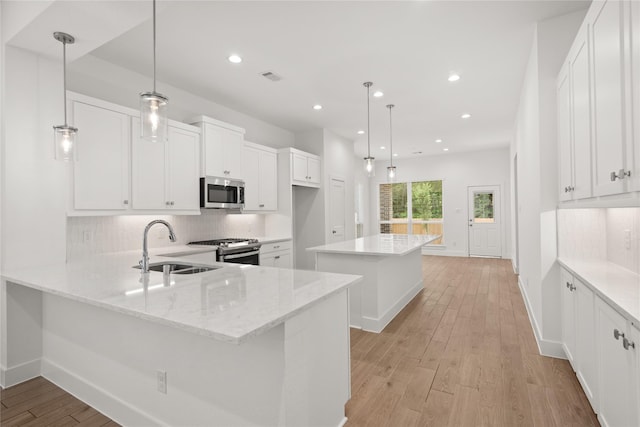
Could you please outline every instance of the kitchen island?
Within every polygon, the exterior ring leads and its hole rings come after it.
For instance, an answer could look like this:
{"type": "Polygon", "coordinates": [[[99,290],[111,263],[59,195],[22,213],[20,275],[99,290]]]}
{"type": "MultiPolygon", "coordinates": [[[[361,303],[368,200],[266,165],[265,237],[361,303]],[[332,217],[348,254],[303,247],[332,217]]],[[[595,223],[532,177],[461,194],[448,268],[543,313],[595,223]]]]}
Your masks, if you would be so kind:
{"type": "Polygon", "coordinates": [[[349,397],[349,344],[347,288],[361,279],[357,276],[221,263],[216,263],[211,252],[176,246],[155,251],[150,261],[179,261],[220,268],[198,274],[165,276],[160,271],[143,275],[134,267],[140,257],[139,251],[91,257],[77,262],[4,272],[0,292],[0,362],[2,386],[7,387],[38,375],[42,375],[123,425],[247,426],[252,425],[318,425],[337,426],[344,423],[344,405],[349,397]],[[179,253],[179,258],[158,256],[172,251],[179,253]]]}
{"type": "Polygon", "coordinates": [[[384,328],[420,291],[423,287],[421,252],[421,247],[438,239],[441,235],[416,235],[381,234],[306,249],[316,253],[316,271],[322,271],[363,275],[363,281],[349,289],[350,326],[373,332],[381,332],[384,328]]]}

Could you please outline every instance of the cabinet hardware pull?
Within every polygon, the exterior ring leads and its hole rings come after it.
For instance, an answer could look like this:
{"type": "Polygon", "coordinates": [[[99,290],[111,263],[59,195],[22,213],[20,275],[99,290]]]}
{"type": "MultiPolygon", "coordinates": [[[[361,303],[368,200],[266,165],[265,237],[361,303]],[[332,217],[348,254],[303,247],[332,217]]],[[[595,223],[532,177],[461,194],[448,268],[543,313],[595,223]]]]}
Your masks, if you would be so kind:
{"type": "Polygon", "coordinates": [[[629,350],[629,346],[630,347],[634,349],[635,349],[635,344],[634,342],[629,340],[625,337],[624,339],[623,337],[623,347],[627,350],[629,350]]]}
{"type": "Polygon", "coordinates": [[[613,334],[615,339],[618,340],[619,340],[620,337],[624,338],[625,336],[625,334],[624,333],[619,331],[618,329],[614,329],[613,334]]]}
{"type": "Polygon", "coordinates": [[[280,259],[280,256],[275,256],[274,259],[280,259]]]}
{"type": "Polygon", "coordinates": [[[281,246],[278,245],[277,246],[273,246],[273,249],[277,249],[281,246]]]}
{"type": "Polygon", "coordinates": [[[123,203],[123,204],[128,205],[129,201],[128,200],[124,200],[123,203]]]}
{"type": "Polygon", "coordinates": [[[259,207],[263,208],[264,206],[264,204],[260,204],[259,207]]]}
{"type": "Polygon", "coordinates": [[[171,201],[170,204],[172,206],[174,206],[174,201],[171,201]]]}
{"type": "Polygon", "coordinates": [[[566,288],[568,288],[568,290],[571,286],[571,283],[567,281],[566,284],[566,288]]]}
{"type": "Polygon", "coordinates": [[[569,191],[570,192],[571,192],[575,190],[575,187],[574,186],[570,186],[568,187],[569,191]]]}
{"type": "Polygon", "coordinates": [[[626,177],[630,177],[631,175],[631,171],[625,171],[624,169],[620,169],[617,173],[614,171],[610,173],[610,179],[611,181],[615,181],[617,179],[623,180],[626,177]]]}
{"type": "Polygon", "coordinates": [[[571,284],[570,288],[569,286],[569,290],[573,292],[574,291],[576,290],[576,286],[574,284],[571,284]]]}
{"type": "Polygon", "coordinates": [[[170,205],[170,202],[168,201],[167,200],[165,204],[168,206],[170,205]]]}

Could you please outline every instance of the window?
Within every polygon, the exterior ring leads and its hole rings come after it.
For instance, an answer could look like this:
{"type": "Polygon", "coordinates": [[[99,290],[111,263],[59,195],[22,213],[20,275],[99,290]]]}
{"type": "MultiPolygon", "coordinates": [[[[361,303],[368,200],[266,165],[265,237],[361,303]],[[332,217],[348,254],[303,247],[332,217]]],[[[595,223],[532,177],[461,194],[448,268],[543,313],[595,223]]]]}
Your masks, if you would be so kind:
{"type": "MultiPolygon", "coordinates": [[[[443,235],[442,183],[442,182],[443,181],[424,181],[404,183],[380,184],[379,192],[380,212],[380,233],[407,234],[436,234],[443,235]]],[[[433,244],[443,244],[443,237],[433,242],[433,244]]]]}

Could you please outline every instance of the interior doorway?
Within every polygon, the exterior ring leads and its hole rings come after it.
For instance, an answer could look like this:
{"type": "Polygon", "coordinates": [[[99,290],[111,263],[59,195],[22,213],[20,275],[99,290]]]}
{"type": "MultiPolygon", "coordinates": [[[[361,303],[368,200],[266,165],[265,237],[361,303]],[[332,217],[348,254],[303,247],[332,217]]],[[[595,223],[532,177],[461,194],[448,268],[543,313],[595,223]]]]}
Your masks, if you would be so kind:
{"type": "Polygon", "coordinates": [[[469,248],[469,256],[502,257],[501,232],[502,225],[501,212],[500,187],[496,185],[492,186],[474,186],[468,187],[468,206],[469,220],[468,224],[469,248]]]}

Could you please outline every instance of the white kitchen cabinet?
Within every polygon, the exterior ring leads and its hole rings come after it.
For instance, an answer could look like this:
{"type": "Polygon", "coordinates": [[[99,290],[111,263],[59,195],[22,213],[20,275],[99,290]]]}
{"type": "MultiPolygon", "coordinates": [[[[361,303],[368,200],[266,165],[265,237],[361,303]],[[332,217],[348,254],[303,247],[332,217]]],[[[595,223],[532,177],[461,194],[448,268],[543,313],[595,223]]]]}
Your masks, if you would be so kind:
{"type": "Polygon", "coordinates": [[[638,400],[639,375],[638,366],[638,334],[638,330],[631,325],[629,321],[600,298],[596,298],[597,337],[600,401],[598,417],[602,425],[612,427],[636,426],[640,424],[640,418],[638,400]]]}
{"type": "Polygon", "coordinates": [[[624,13],[625,3],[614,0],[593,3],[587,17],[591,30],[591,46],[592,82],[591,87],[593,147],[593,189],[595,197],[625,192],[625,177],[630,168],[625,162],[625,131],[624,127],[625,101],[623,80],[624,74],[624,13]]]}
{"type": "Polygon", "coordinates": [[[242,158],[243,160],[243,175],[245,183],[245,211],[275,211],[278,209],[277,188],[277,150],[267,147],[245,141],[242,158]]]}
{"type": "Polygon", "coordinates": [[[575,315],[575,309],[574,286],[572,274],[561,268],[561,284],[562,324],[562,346],[566,356],[575,371],[576,370],[575,355],[576,344],[575,325],[576,320],[575,315]]]}
{"type": "Polygon", "coordinates": [[[73,201],[72,210],[113,211],[126,211],[130,205],[129,184],[130,116],[119,111],[117,106],[104,102],[93,101],[80,95],[72,94],[70,103],[71,111],[71,123],[78,128],[77,141],[77,157],[73,164],[73,201]]]}
{"type": "Polygon", "coordinates": [[[629,31],[624,32],[631,37],[628,43],[630,52],[629,71],[626,75],[628,84],[630,88],[627,92],[631,97],[632,106],[627,115],[632,131],[633,139],[633,143],[627,144],[626,159],[631,159],[633,162],[633,170],[628,166],[631,172],[631,176],[627,178],[627,183],[629,191],[640,191],[640,171],[637,170],[640,163],[640,2],[631,1],[627,3],[628,11],[630,18],[628,21],[631,27],[629,31]]]}
{"type": "Polygon", "coordinates": [[[557,127],[558,149],[558,162],[559,172],[558,181],[560,189],[559,196],[560,201],[572,200],[573,178],[573,166],[571,128],[571,105],[570,63],[566,62],[561,71],[558,78],[557,91],[557,127]]]}
{"type": "Polygon", "coordinates": [[[293,186],[294,185],[313,187],[320,187],[320,159],[318,156],[295,149],[291,148],[290,150],[291,156],[291,168],[292,174],[291,178],[293,186]]]}
{"type": "Polygon", "coordinates": [[[290,240],[266,244],[263,244],[260,251],[260,264],[264,266],[268,266],[280,268],[292,268],[292,241],[290,240]]]}
{"type": "Polygon", "coordinates": [[[190,120],[190,123],[201,128],[202,136],[202,153],[201,176],[208,176],[237,179],[242,180],[242,159],[245,130],[239,127],[204,116],[200,116],[190,120]]]}
{"type": "Polygon", "coordinates": [[[140,138],[137,130],[140,125],[140,119],[136,117],[131,120],[133,124],[132,169],[132,207],[137,210],[182,210],[199,210],[199,163],[200,135],[197,129],[190,126],[176,123],[170,123],[167,143],[151,142],[140,138]]]}

